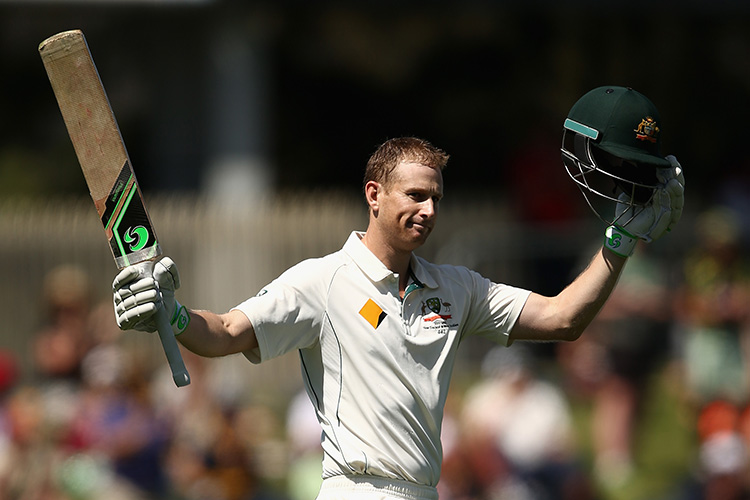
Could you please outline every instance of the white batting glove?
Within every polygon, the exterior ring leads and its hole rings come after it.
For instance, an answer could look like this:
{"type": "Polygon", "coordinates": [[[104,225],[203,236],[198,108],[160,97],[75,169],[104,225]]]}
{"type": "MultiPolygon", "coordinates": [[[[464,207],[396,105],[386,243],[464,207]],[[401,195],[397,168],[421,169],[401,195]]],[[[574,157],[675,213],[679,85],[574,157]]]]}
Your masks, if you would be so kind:
{"type": "Polygon", "coordinates": [[[113,298],[115,314],[118,326],[123,330],[134,329],[142,331],[153,332],[157,329],[154,315],[159,307],[164,307],[175,335],[182,333],[189,323],[190,319],[187,309],[178,302],[175,297],[175,292],[180,286],[179,272],[175,263],[167,256],[154,264],[152,273],[144,273],[144,269],[149,269],[138,265],[125,268],[116,276],[113,282],[113,298]]]}
{"type": "Polygon", "coordinates": [[[666,158],[670,163],[672,168],[663,175],[657,170],[657,175],[660,181],[666,184],[666,188],[670,193],[671,206],[672,208],[670,222],[666,230],[668,232],[672,230],[679,221],[682,215],[684,207],[684,192],[685,180],[683,170],[676,157],[669,154],[666,158]]]}
{"type": "Polygon", "coordinates": [[[628,257],[632,254],[639,238],[649,243],[674,228],[680,219],[683,211],[684,203],[684,186],[685,182],[682,168],[676,158],[671,155],[666,157],[672,167],[668,169],[658,169],[656,174],[660,184],[648,205],[641,207],[632,206],[630,198],[625,192],[619,196],[615,212],[615,224],[607,228],[605,242],[605,247],[622,256],[628,257]]]}

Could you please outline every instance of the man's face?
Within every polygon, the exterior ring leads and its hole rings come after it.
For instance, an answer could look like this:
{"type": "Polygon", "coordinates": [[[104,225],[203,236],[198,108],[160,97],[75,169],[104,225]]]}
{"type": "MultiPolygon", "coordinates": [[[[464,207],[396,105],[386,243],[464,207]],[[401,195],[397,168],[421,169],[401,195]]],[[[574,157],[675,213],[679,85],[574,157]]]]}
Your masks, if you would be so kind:
{"type": "Polygon", "coordinates": [[[403,161],[396,168],[388,186],[381,186],[376,213],[376,219],[391,245],[396,249],[410,252],[422,245],[433,229],[437,219],[439,202],[443,195],[443,182],[441,170],[417,163],[403,161]]]}

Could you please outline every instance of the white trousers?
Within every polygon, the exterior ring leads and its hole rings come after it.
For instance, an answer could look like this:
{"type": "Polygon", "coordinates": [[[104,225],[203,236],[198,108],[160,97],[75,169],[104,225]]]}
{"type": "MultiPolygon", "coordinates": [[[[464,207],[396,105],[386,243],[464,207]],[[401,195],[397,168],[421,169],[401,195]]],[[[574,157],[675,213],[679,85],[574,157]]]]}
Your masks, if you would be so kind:
{"type": "Polygon", "coordinates": [[[346,476],[342,475],[324,479],[317,500],[438,500],[438,494],[435,487],[420,485],[406,481],[366,475],[352,475],[346,476]]]}

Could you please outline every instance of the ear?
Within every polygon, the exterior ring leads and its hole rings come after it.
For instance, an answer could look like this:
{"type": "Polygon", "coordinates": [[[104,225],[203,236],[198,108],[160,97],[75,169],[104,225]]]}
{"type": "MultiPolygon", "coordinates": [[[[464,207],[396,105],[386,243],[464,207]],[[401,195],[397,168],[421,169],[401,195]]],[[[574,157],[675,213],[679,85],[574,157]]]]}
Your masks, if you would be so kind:
{"type": "Polygon", "coordinates": [[[379,208],[379,195],[381,194],[382,186],[378,182],[370,180],[366,184],[364,190],[365,198],[368,205],[371,211],[376,215],[379,208]]]}

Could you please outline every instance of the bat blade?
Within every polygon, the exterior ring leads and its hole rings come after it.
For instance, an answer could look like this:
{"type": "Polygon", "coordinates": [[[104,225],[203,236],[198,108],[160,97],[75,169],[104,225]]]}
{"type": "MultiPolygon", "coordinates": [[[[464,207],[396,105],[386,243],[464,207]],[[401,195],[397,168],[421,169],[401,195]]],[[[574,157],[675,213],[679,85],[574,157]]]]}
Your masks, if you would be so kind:
{"type": "MultiPolygon", "coordinates": [[[[144,203],[142,195],[115,117],[83,33],[79,29],[59,33],[43,41],[39,46],[39,51],[91,195],[102,223],[117,267],[121,268],[137,264],[142,273],[150,273],[155,259],[163,254],[144,203]]],[[[188,385],[190,380],[163,306],[156,315],[160,338],[169,362],[175,382],[178,386],[188,385]]]]}
{"type": "Polygon", "coordinates": [[[158,257],[162,253],[156,235],[143,203],[143,199],[113,112],[82,32],[77,29],[54,35],[40,44],[39,51],[41,56],[92,198],[105,230],[117,267],[121,268],[158,257]]]}

